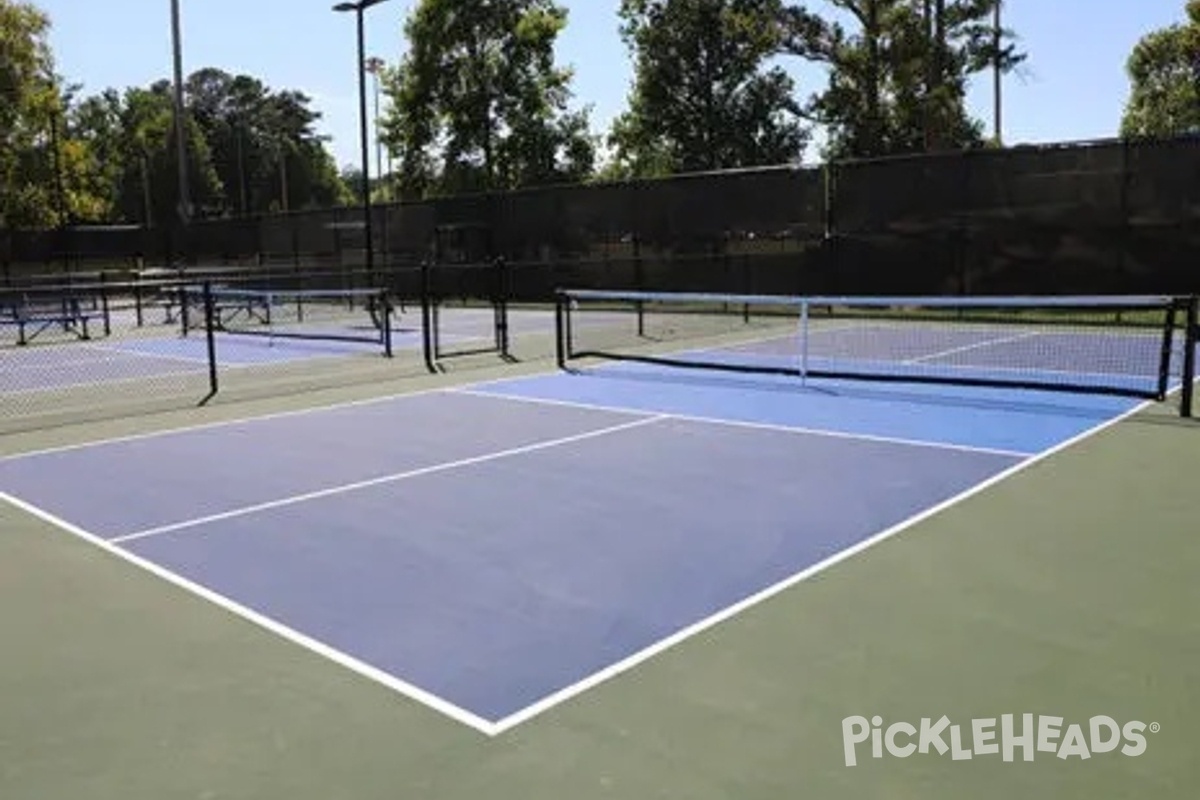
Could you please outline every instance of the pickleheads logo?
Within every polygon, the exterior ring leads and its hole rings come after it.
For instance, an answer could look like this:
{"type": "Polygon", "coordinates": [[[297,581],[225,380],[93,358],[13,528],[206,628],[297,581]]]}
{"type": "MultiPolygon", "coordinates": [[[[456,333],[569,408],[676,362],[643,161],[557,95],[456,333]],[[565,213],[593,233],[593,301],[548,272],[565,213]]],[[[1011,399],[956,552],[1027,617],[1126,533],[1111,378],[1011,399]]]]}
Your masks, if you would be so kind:
{"type": "Polygon", "coordinates": [[[971,719],[966,725],[955,724],[945,715],[939,719],[923,718],[916,724],[900,721],[885,725],[882,717],[851,716],[842,720],[842,735],[846,767],[856,766],[859,758],[858,747],[868,741],[871,758],[882,759],[885,752],[897,758],[934,753],[959,761],[976,757],[1000,755],[1005,763],[1014,761],[1019,751],[1024,761],[1033,762],[1037,753],[1052,754],[1060,759],[1089,759],[1094,755],[1118,752],[1127,757],[1137,757],[1147,750],[1147,733],[1156,734],[1161,728],[1156,721],[1148,724],[1135,720],[1120,724],[1110,716],[1093,716],[1085,723],[1076,722],[1064,726],[1064,717],[1027,714],[1020,715],[1006,714],[998,718],[971,719]]]}

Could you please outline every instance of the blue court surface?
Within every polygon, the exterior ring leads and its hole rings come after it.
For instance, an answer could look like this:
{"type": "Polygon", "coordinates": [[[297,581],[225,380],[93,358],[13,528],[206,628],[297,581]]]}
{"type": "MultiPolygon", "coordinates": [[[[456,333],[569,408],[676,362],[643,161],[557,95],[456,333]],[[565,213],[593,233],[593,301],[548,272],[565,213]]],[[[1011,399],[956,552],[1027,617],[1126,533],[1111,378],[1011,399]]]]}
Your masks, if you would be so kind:
{"type": "Polygon", "coordinates": [[[0,490],[24,506],[276,631],[485,733],[505,731],[778,590],[898,531],[933,510],[1136,408],[1134,401],[993,389],[870,385],[683,372],[648,366],[616,366],[575,374],[549,374],[0,459],[0,490]]]}

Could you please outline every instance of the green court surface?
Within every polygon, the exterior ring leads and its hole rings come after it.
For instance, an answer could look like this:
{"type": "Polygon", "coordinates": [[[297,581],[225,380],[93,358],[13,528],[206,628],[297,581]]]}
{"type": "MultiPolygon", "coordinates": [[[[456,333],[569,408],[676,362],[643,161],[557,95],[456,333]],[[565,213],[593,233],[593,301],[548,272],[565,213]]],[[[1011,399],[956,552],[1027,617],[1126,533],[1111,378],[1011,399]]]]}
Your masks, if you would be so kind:
{"type": "MultiPolygon", "coordinates": [[[[1200,425],[1177,419],[1166,405],[1148,409],[965,500],[522,725],[489,738],[244,621],[8,504],[0,503],[0,792],[2,800],[132,800],[248,798],[300,800],[686,798],[981,799],[1010,798],[1194,798],[1200,780],[1200,436],[1200,425]],[[1032,763],[983,754],[967,761],[931,754],[876,759],[860,744],[857,766],[845,765],[841,721],[855,715],[913,722],[946,715],[969,732],[971,720],[1028,713],[1084,724],[1095,715],[1155,725],[1141,756],[1101,753],[1082,760],[1039,751],[1032,763]]],[[[268,409],[263,406],[222,406],[168,417],[11,437],[0,453],[99,438],[154,424],[169,426],[268,409]]]]}

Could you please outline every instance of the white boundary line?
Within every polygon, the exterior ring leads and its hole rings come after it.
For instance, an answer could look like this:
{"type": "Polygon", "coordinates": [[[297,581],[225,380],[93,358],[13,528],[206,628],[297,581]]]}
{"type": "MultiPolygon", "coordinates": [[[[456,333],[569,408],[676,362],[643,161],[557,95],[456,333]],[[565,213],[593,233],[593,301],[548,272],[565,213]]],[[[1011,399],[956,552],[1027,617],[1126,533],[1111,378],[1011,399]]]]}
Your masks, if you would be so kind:
{"type": "MultiPolygon", "coordinates": [[[[205,372],[204,362],[194,361],[195,368],[190,370],[154,372],[141,375],[0,391],[0,397],[16,397],[86,388],[94,388],[99,391],[112,387],[138,382],[155,381],[162,379],[204,376],[205,372]]],[[[181,433],[192,430],[253,421],[257,417],[248,417],[238,419],[133,435],[7,455],[0,455],[0,462],[70,450],[82,449],[107,444],[115,444],[130,440],[181,433]]],[[[224,364],[227,370],[240,371],[256,367],[268,367],[294,364],[311,359],[305,358],[258,362],[234,362],[224,364]]],[[[89,408],[91,406],[74,406],[58,409],[64,413],[89,408]]],[[[120,359],[99,359],[78,364],[99,364],[120,359]]],[[[147,363],[133,358],[125,363],[147,363]]],[[[280,416],[293,412],[283,412],[277,415],[270,414],[265,417],[280,416]]],[[[142,354],[145,359],[157,358],[158,356],[142,354]]],[[[313,356],[312,360],[326,358],[326,356],[313,356]]],[[[176,362],[184,362],[186,359],[172,359],[176,362]]]]}
{"type": "MultiPolygon", "coordinates": [[[[117,378],[107,380],[50,385],[34,388],[0,391],[0,397],[19,396],[27,396],[37,394],[50,394],[61,391],[91,387],[101,390],[134,382],[172,378],[204,376],[204,370],[198,366],[195,370],[158,372],[145,375],[117,378]]],[[[45,451],[33,451],[23,454],[14,454],[7,456],[0,456],[0,462],[17,458],[21,455],[36,455],[42,452],[52,452],[53,449],[45,451]]],[[[57,449],[76,449],[102,443],[96,442],[70,446],[57,449]]],[[[57,411],[67,412],[80,410],[81,405],[64,408],[56,408],[57,411]]],[[[81,408],[85,410],[93,406],[85,405],[81,408]]]]}
{"type": "Polygon", "coordinates": [[[125,550],[91,533],[33,505],[0,491],[0,500],[67,533],[80,539],[123,561],[274,634],[390,689],[452,719],[489,736],[495,734],[494,724],[433,694],[419,688],[253,610],[221,594],[181,576],[153,562],[125,550]]]}
{"type": "MultiPolygon", "coordinates": [[[[440,387],[404,393],[396,393],[383,396],[331,403],[297,409],[253,415],[120,436],[5,455],[0,455],[0,463],[72,451],[145,440],[187,434],[200,431],[251,424],[256,422],[295,417],[379,404],[446,392],[445,387],[440,387]]],[[[538,373],[545,376],[553,373],[538,373]]],[[[139,378],[130,380],[143,380],[139,378]]]]}
{"type": "MultiPolygon", "coordinates": [[[[184,363],[195,364],[199,366],[207,366],[208,358],[150,352],[114,345],[92,344],[87,345],[88,349],[119,355],[145,359],[159,359],[184,363]]],[[[174,339],[146,339],[142,341],[179,341],[174,339]]]]}
{"type": "MultiPolygon", "coordinates": [[[[189,433],[196,431],[238,426],[256,422],[295,417],[386,403],[441,393],[461,387],[446,387],[445,386],[406,392],[395,392],[380,396],[344,401],[331,402],[303,408],[255,414],[228,419],[167,428],[160,430],[99,439],[92,441],[32,450],[0,456],[0,463],[21,459],[101,446],[189,433]]],[[[463,385],[479,387],[562,374],[560,369],[555,365],[547,369],[521,374],[470,382],[463,385]]],[[[834,332],[844,329],[837,325],[820,332],[834,332]]],[[[737,343],[733,346],[776,338],[769,338],[737,343]]],[[[73,388],[71,385],[57,388],[73,388]]]]}
{"type": "MultiPolygon", "coordinates": [[[[471,728],[489,737],[498,736],[624,673],[683,642],[772,598],[808,579],[938,514],[987,490],[1037,464],[1084,441],[1154,405],[1147,401],[1064,442],[1005,470],[983,482],[750,597],[691,625],[497,722],[490,722],[443,699],[313,639],[132,553],[28,503],[0,491],[1,500],[177,587],[209,601],[233,614],[471,728]]],[[[438,389],[386,398],[377,398],[326,407],[331,408],[380,402],[402,397],[445,392],[438,389]]],[[[213,423],[194,427],[206,428],[261,419],[252,417],[234,422],[213,423]]],[[[312,412],[320,409],[305,409],[271,416],[287,416],[312,412]]],[[[133,437],[144,438],[180,431],[167,431],[133,437]]],[[[498,379],[486,383],[498,383],[508,379],[498,379]]]]}
{"type": "Polygon", "coordinates": [[[656,414],[675,420],[720,426],[777,432],[818,437],[887,444],[907,447],[944,450],[992,455],[1023,459],[1036,455],[1036,453],[885,436],[880,435],[849,433],[823,429],[816,429],[667,412],[659,410],[641,410],[625,407],[527,396],[467,388],[446,390],[450,393],[522,403],[555,406],[614,413],[639,414],[656,414]]]}
{"type": "Polygon", "coordinates": [[[14,372],[23,371],[34,371],[55,370],[70,367],[105,364],[121,360],[116,354],[112,355],[98,354],[95,358],[54,361],[41,361],[23,364],[19,363],[5,365],[6,371],[10,370],[14,372]]]}
{"type": "MultiPolygon", "coordinates": [[[[183,377],[193,377],[204,374],[206,364],[204,360],[133,351],[110,347],[106,350],[116,356],[130,356],[130,358],[99,358],[87,361],[68,362],[68,365],[96,365],[123,361],[130,364],[144,364],[153,359],[193,365],[193,369],[185,371],[165,371],[129,376],[8,390],[0,390],[0,397],[15,397],[85,388],[94,388],[100,391],[108,388],[132,383],[183,377]]],[[[243,419],[212,423],[97,441],[4,456],[0,455],[0,462],[27,456],[41,455],[64,450],[79,449],[103,444],[116,443],[136,438],[143,438],[244,421],[252,421],[255,417],[248,417],[243,419]]],[[[238,371],[258,367],[268,367],[293,364],[313,360],[337,357],[331,354],[279,359],[259,362],[249,361],[225,362],[223,369],[238,371]]],[[[42,365],[49,370],[63,367],[62,362],[42,365]]],[[[64,412],[79,410],[77,406],[60,409],[64,412]]],[[[101,350],[100,346],[93,346],[89,349],[101,350]]]]}
{"type": "Polygon", "coordinates": [[[914,358],[905,360],[903,364],[916,364],[937,359],[999,345],[1013,343],[1041,335],[1041,331],[1032,331],[1016,335],[1002,337],[972,344],[959,346],[914,358]]]}
{"type": "Polygon", "coordinates": [[[669,418],[665,415],[643,414],[639,419],[586,432],[511,448],[499,451],[382,476],[366,480],[243,507],[220,513],[114,537],[109,540],[112,544],[123,544],[272,510],[428,475],[553,448],[630,430],[662,421],[669,418]]]}
{"type": "Polygon", "coordinates": [[[965,491],[907,519],[745,599],[687,627],[525,708],[498,721],[491,726],[491,735],[496,736],[530,720],[616,677],[711,628],[769,600],[804,581],[883,542],[928,519],[985,491],[1056,454],[1060,453],[1150,407],[1153,403],[1144,403],[1003,471],[965,491]]]}

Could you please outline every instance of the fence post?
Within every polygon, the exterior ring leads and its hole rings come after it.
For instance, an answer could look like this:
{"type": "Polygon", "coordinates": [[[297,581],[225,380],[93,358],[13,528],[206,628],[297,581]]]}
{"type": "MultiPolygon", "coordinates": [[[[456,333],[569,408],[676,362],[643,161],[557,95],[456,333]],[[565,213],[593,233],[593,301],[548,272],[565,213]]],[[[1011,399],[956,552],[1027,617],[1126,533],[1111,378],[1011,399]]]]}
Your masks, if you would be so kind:
{"type": "Polygon", "coordinates": [[[1188,305],[1186,316],[1184,365],[1183,369],[1180,414],[1186,418],[1191,418],[1194,414],[1194,385],[1197,379],[1196,370],[1196,351],[1200,343],[1200,296],[1193,296],[1188,299],[1188,305]]]}
{"type": "MultiPolygon", "coordinates": [[[[219,385],[217,355],[215,337],[215,315],[211,281],[206,279],[203,286],[204,313],[206,336],[206,343],[209,377],[209,395],[200,402],[202,406],[218,393],[219,385]]],[[[186,304],[186,294],[181,297],[186,304]]]]}

